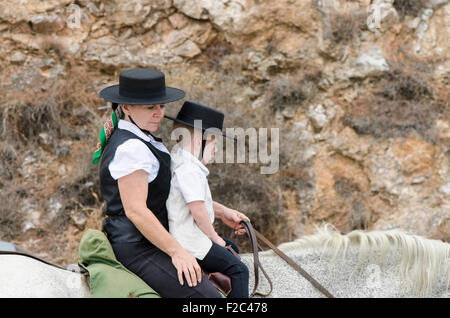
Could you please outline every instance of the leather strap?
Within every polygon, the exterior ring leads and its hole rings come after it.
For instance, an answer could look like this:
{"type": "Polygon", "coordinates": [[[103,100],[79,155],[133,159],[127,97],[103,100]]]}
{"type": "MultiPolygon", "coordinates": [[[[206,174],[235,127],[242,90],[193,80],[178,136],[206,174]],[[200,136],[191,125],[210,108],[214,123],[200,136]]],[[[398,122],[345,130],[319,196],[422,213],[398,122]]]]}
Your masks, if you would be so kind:
{"type": "MultiPolygon", "coordinates": [[[[305,271],[296,263],[266,238],[262,234],[256,230],[254,230],[250,222],[245,220],[241,222],[245,228],[247,233],[251,240],[253,251],[254,258],[255,280],[255,286],[252,295],[254,295],[257,288],[259,277],[258,270],[258,266],[262,270],[264,274],[269,281],[271,288],[270,292],[265,296],[269,295],[272,290],[272,284],[270,280],[260,264],[258,256],[257,247],[256,237],[264,243],[298,272],[314,286],[328,298],[334,298],[334,296],[324,287],[305,271]]],[[[257,293],[261,295],[263,294],[257,293]]]]}
{"type": "Polygon", "coordinates": [[[273,288],[272,283],[268,275],[262,266],[259,261],[258,252],[258,245],[254,230],[250,222],[246,221],[242,221],[241,224],[245,227],[247,235],[249,236],[251,243],[253,252],[254,264],[255,283],[253,291],[250,296],[258,295],[263,296],[267,296],[271,293],[273,288]],[[268,293],[262,293],[256,291],[259,283],[259,268],[262,272],[266,278],[270,285],[270,289],[268,293]]]}
{"type": "Polygon", "coordinates": [[[80,271],[77,271],[73,268],[70,266],[63,266],[53,263],[50,262],[40,257],[28,252],[14,251],[0,251],[0,255],[17,255],[29,257],[44,263],[51,266],[64,270],[72,272],[76,272],[83,275],[87,276],[89,275],[88,271],[83,268],[78,266],[79,270],[80,271]]]}

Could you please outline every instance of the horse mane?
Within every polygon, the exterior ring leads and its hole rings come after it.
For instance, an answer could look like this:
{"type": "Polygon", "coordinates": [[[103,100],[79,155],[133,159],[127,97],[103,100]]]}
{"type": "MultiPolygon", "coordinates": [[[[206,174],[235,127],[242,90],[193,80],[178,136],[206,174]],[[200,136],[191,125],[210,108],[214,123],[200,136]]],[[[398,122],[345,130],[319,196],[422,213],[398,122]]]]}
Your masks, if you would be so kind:
{"type": "Polygon", "coordinates": [[[415,292],[423,297],[431,295],[433,285],[444,277],[447,291],[450,284],[450,244],[437,240],[428,239],[420,236],[408,234],[399,229],[366,231],[355,230],[346,234],[342,234],[330,224],[324,224],[318,228],[315,234],[305,236],[292,242],[282,244],[278,247],[285,252],[308,248],[322,248],[322,257],[325,252],[331,250],[332,254],[331,263],[334,264],[338,255],[342,253],[342,262],[345,263],[347,251],[350,246],[359,246],[358,264],[378,254],[376,262],[382,268],[389,253],[400,256],[401,260],[398,268],[400,277],[405,287],[414,288],[415,292]]]}

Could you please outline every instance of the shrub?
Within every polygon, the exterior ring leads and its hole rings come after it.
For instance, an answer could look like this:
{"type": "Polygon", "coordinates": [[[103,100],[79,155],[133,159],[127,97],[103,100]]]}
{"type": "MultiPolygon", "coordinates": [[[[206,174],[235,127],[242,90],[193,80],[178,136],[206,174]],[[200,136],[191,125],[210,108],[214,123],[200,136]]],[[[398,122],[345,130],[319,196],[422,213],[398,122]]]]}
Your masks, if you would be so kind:
{"type": "Polygon", "coordinates": [[[23,220],[23,214],[18,210],[22,197],[21,193],[16,188],[15,184],[9,184],[8,188],[1,188],[0,195],[0,199],[2,203],[2,207],[0,209],[0,240],[10,240],[17,236],[17,234],[21,232],[21,228],[23,220]]]}
{"type": "Polygon", "coordinates": [[[400,63],[391,63],[391,70],[384,76],[380,78],[373,84],[375,88],[371,91],[366,92],[352,102],[346,110],[343,120],[344,125],[348,125],[361,134],[368,134],[378,137],[386,138],[393,137],[405,137],[414,132],[419,133],[422,137],[431,142],[435,142],[434,121],[442,114],[448,113],[448,102],[437,94],[427,74],[431,73],[423,64],[417,61],[410,61],[410,64],[400,63]]]}
{"type": "Polygon", "coordinates": [[[423,0],[394,0],[393,5],[394,7],[397,11],[402,20],[406,15],[412,16],[417,16],[424,7],[425,5],[425,1],[423,0]]]}
{"type": "Polygon", "coordinates": [[[334,11],[329,15],[328,19],[331,39],[336,43],[351,43],[355,38],[359,36],[360,31],[366,27],[367,15],[359,11],[349,11],[345,10],[341,12],[339,11],[334,11]]]}
{"type": "Polygon", "coordinates": [[[322,71],[312,68],[306,70],[299,75],[280,76],[275,80],[268,82],[266,91],[268,92],[268,98],[272,111],[282,110],[286,108],[293,107],[305,106],[307,102],[313,98],[317,92],[318,89],[317,84],[322,77],[322,71]]]}
{"type": "Polygon", "coordinates": [[[226,63],[226,57],[233,53],[234,49],[222,36],[218,36],[206,47],[203,53],[196,59],[196,63],[211,70],[218,72],[228,73],[232,71],[232,67],[226,63]]]}
{"type": "MultiPolygon", "coordinates": [[[[56,193],[64,197],[63,205],[68,209],[73,208],[69,203],[72,199],[95,208],[100,205],[82,187],[86,180],[96,180],[96,167],[91,169],[79,165],[73,172],[63,176],[52,170],[60,166],[53,162],[68,156],[74,165],[80,164],[76,153],[91,145],[94,149],[98,130],[97,123],[102,119],[94,107],[100,103],[96,91],[86,83],[92,83],[92,78],[87,69],[67,60],[62,60],[65,65],[65,72],[56,78],[48,80],[45,91],[38,86],[20,90],[4,86],[1,93],[5,101],[0,107],[0,132],[2,139],[0,146],[0,159],[2,163],[0,170],[0,199],[3,203],[0,213],[0,236],[11,238],[21,233],[21,224],[24,218],[20,211],[24,199],[29,199],[45,216],[47,200],[56,193]],[[22,161],[29,153],[35,161],[30,177],[21,176],[22,161]],[[48,137],[49,143],[44,147],[39,136],[44,131],[48,137]],[[77,140],[83,140],[83,144],[74,149],[73,147],[77,140]],[[65,140],[71,141],[67,145],[63,144],[65,140]],[[46,184],[40,180],[48,180],[46,184]]],[[[51,225],[61,231],[68,225],[68,216],[63,212],[51,225]]],[[[93,182],[92,191],[98,193],[98,183],[93,182]]]]}

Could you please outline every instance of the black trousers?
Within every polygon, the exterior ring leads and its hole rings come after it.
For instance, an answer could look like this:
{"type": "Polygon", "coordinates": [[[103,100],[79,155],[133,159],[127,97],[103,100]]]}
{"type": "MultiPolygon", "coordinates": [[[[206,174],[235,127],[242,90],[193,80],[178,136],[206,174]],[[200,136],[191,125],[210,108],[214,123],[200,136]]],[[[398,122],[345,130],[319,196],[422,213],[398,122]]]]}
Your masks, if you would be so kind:
{"type": "Polygon", "coordinates": [[[189,287],[185,279],[183,285],[180,285],[176,269],[173,264],[170,257],[159,249],[152,245],[146,240],[140,242],[126,243],[116,243],[112,245],[116,258],[124,266],[139,277],[144,281],[164,298],[221,298],[221,295],[205,276],[202,277],[202,281],[194,287],[189,287]]]}
{"type": "MultiPolygon", "coordinates": [[[[213,243],[211,248],[203,260],[197,260],[202,269],[208,272],[220,272],[230,277],[231,279],[232,289],[227,298],[249,298],[249,271],[246,265],[225,248],[217,244],[213,243]]],[[[239,254],[239,250],[235,243],[225,237],[224,239],[227,245],[230,245],[239,254]]]]}

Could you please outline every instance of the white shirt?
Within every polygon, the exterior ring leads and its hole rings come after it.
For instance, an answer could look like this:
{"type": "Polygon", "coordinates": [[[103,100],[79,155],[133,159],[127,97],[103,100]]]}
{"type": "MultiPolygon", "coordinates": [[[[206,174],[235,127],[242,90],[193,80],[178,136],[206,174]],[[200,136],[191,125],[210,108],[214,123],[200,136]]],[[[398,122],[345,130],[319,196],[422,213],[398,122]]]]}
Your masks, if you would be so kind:
{"type": "MultiPolygon", "coordinates": [[[[145,170],[148,174],[148,183],[152,182],[157,176],[159,169],[159,161],[144,142],[138,139],[129,139],[118,147],[117,148],[113,159],[108,166],[111,176],[116,180],[137,170],[145,170]]],[[[170,154],[169,152],[163,143],[155,140],[152,136],[148,136],[144,133],[134,124],[125,120],[120,120],[118,124],[118,128],[130,131],[138,137],[148,142],[149,142],[159,150],[170,154]]]]}
{"type": "Polygon", "coordinates": [[[170,193],[166,202],[169,222],[169,230],[171,234],[180,244],[185,249],[192,255],[201,260],[206,256],[212,246],[212,242],[206,234],[199,228],[194,219],[187,203],[195,201],[204,201],[209,214],[211,223],[214,221],[214,214],[211,195],[206,177],[209,173],[208,169],[196,158],[189,153],[179,148],[172,156],[172,176],[170,193]]]}
{"type": "Polygon", "coordinates": [[[174,166],[171,186],[175,187],[181,192],[186,203],[197,201],[204,201],[209,214],[211,223],[214,223],[214,212],[212,202],[212,198],[208,182],[206,177],[209,175],[209,170],[196,158],[189,152],[188,152],[180,148],[176,150],[176,155],[172,159],[177,160],[176,156],[184,159],[184,163],[175,168],[174,166]]]}

